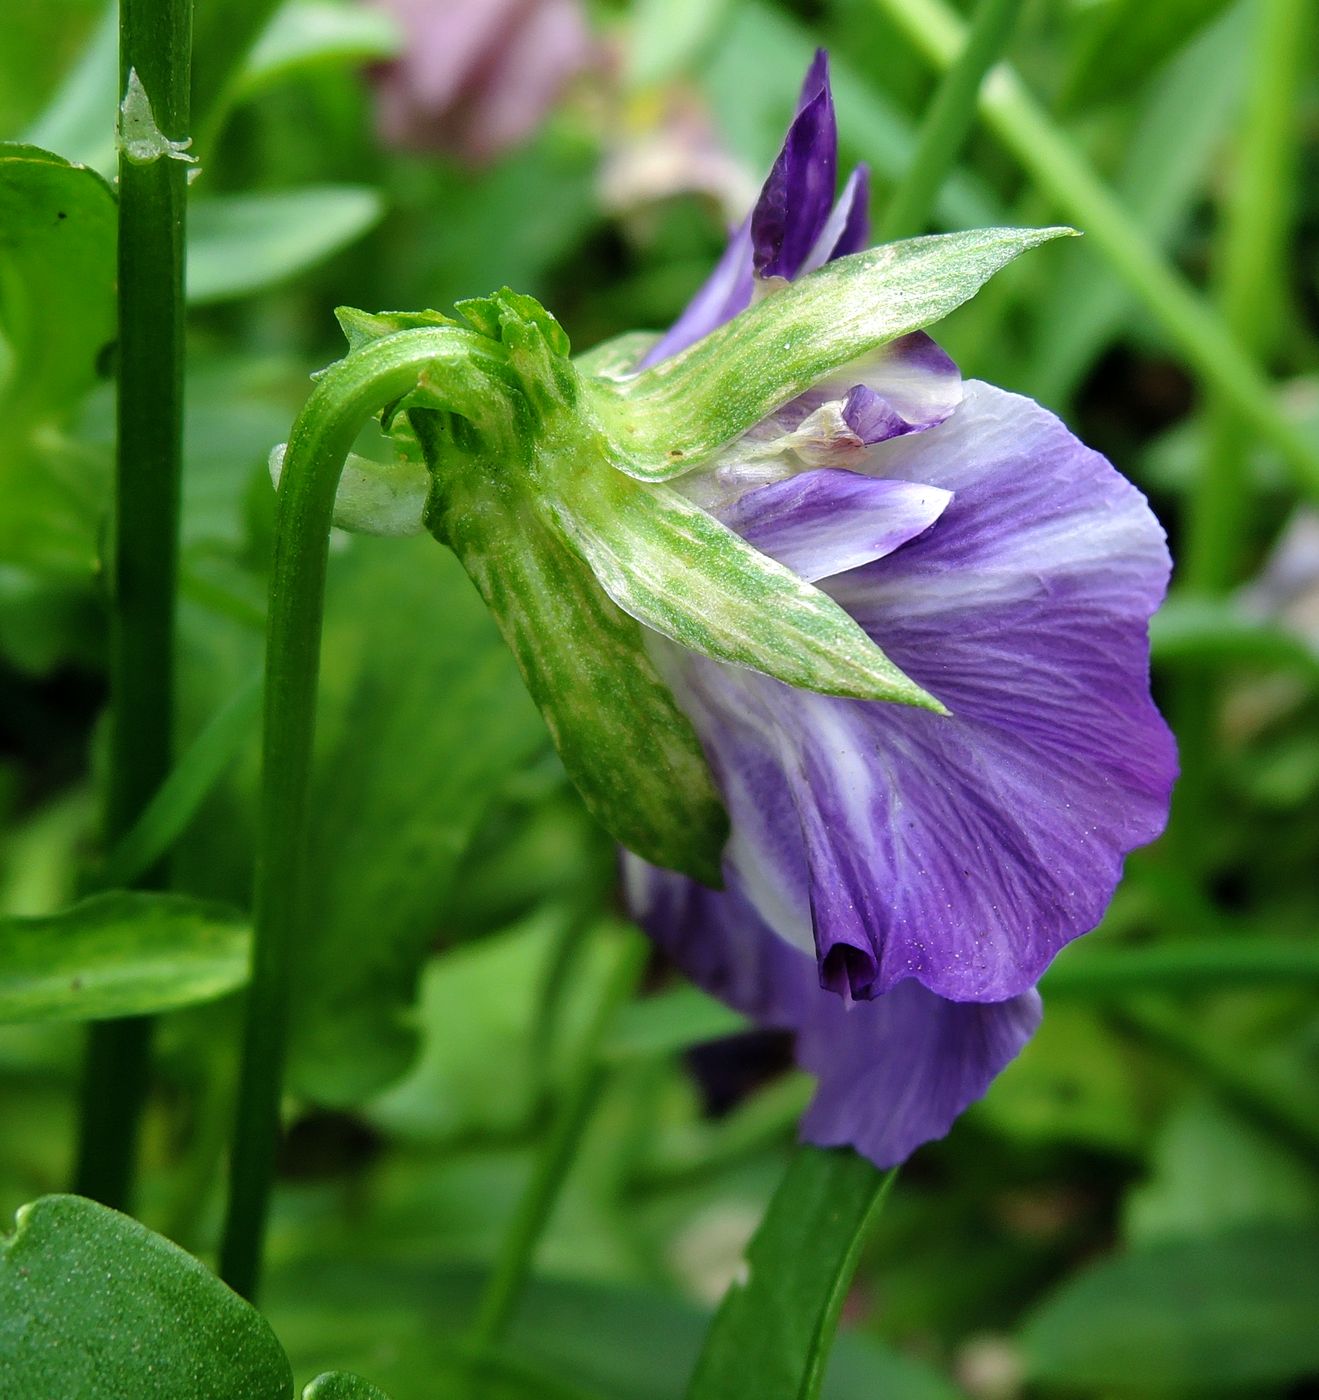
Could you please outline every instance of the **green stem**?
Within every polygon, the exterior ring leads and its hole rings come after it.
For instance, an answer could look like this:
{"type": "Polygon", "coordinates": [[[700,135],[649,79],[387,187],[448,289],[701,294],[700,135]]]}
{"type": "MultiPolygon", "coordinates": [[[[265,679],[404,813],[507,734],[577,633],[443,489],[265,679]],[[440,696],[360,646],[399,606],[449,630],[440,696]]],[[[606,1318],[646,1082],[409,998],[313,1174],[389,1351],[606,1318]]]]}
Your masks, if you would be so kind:
{"type": "Polygon", "coordinates": [[[876,242],[885,243],[923,233],[939,192],[964,143],[974,119],[977,99],[984,76],[1001,56],[1015,28],[1023,0],[980,0],[959,56],[946,73],[925,113],[904,177],[891,196],[878,230],[876,242]]]}
{"type": "MultiPolygon", "coordinates": [[[[105,842],[110,847],[131,827],[169,771],[172,756],[174,647],[182,429],[186,166],[168,158],[138,164],[121,151],[119,167],[118,254],[119,359],[114,534],[110,574],[109,662],[110,720],[105,842]]],[[[89,1035],[75,1185],[77,1191],[123,1209],[130,1201],[139,1126],[149,1076],[150,1022],[136,1018],[96,1025],[89,1035]]],[[[130,71],[135,71],[151,101],[156,124],[171,139],[182,140],[187,133],[191,22],[191,0],[123,0],[120,18],[120,91],[127,91],[130,71]]]]}
{"type": "MultiPolygon", "coordinates": [[[[1297,103],[1304,67],[1307,0],[1266,0],[1259,9],[1248,99],[1227,187],[1217,270],[1217,299],[1226,325],[1242,346],[1267,355],[1280,321],[1285,296],[1278,272],[1285,264],[1299,131],[1297,103]]],[[[1252,516],[1251,425],[1231,400],[1216,391],[1204,416],[1204,452],[1201,476],[1189,498],[1179,580],[1182,589],[1197,595],[1221,595],[1237,580],[1252,516]]],[[[1210,667],[1196,666],[1179,678],[1171,712],[1179,741],[1182,777],[1174,800],[1168,846],[1184,869],[1195,872],[1204,868],[1201,815],[1212,804],[1216,717],[1221,690],[1210,667]]]]}
{"type": "MultiPolygon", "coordinates": [[[[1282,318],[1283,294],[1279,274],[1284,265],[1292,206],[1299,131],[1298,98],[1303,75],[1309,5],[1306,0],[1265,0],[1260,9],[1250,89],[1227,194],[1218,271],[1218,299],[1225,324],[1240,344],[1257,354],[1267,354],[1282,318]]],[[[1202,592],[1221,592],[1235,580],[1240,560],[1240,542],[1249,526],[1251,492],[1248,472],[1250,433],[1233,403],[1219,394],[1209,406],[1203,476],[1192,496],[1182,566],[1183,586],[1202,592]]]]}
{"type": "MultiPolygon", "coordinates": [[[[1223,323],[1220,317],[1162,257],[1064,131],[1054,123],[1011,68],[1000,64],[984,83],[979,96],[980,115],[1035,183],[1098,246],[1118,274],[1135,293],[1194,372],[1238,412],[1258,438],[1271,444],[1283,457],[1303,492],[1319,496],[1319,447],[1282,414],[1272,386],[1223,323]]],[[[874,0],[933,65],[945,70],[955,62],[965,43],[965,26],[942,0],[874,0]]]]}
{"type": "Polygon", "coordinates": [[[576,1149],[598,1101],[607,1076],[600,1052],[607,1032],[618,1008],[632,996],[643,969],[648,945],[633,933],[617,952],[616,961],[591,1024],[581,1042],[574,1065],[560,1095],[549,1133],[543,1144],[529,1184],[519,1202],[479,1302],[471,1340],[478,1352],[495,1348],[510,1322],[531,1270],[540,1238],[553,1212],[576,1149]]]}
{"type": "Polygon", "coordinates": [[[253,1297],[258,1281],[278,1137],[294,957],[300,937],[307,801],[310,781],[328,543],[336,491],[347,455],[365,422],[417,387],[422,377],[449,372],[454,410],[481,421],[492,409],[491,386],[502,395],[508,387],[498,346],[476,334],[448,326],[400,332],[370,343],[330,368],[318,381],[291,434],[278,499],[267,630],[262,789],[255,875],[253,969],[247,1001],[228,1206],[221,1251],[221,1276],[242,1295],[253,1297]]]}

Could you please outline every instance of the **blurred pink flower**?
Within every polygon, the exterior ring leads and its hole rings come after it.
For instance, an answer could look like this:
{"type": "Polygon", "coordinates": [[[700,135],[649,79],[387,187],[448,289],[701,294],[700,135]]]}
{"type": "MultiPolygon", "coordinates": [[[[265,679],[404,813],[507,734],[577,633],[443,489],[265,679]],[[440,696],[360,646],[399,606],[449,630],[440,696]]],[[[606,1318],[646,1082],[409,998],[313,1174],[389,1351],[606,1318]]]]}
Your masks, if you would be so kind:
{"type": "Polygon", "coordinates": [[[579,0],[370,0],[397,21],[405,38],[400,57],[376,70],[377,118],[384,141],[412,149],[445,151],[472,163],[483,163],[530,137],[570,79],[590,65],[595,49],[579,0]]]}

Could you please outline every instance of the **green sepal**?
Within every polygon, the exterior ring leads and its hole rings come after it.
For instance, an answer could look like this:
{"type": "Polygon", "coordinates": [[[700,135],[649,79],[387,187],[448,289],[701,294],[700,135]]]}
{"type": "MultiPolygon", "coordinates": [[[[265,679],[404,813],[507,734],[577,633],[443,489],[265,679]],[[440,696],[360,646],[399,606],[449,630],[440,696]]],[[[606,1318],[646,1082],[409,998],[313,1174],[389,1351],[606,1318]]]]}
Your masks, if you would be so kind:
{"type": "Polygon", "coordinates": [[[623,333],[599,344],[575,358],[574,363],[581,375],[615,379],[631,376],[639,362],[660,337],[654,332],[634,331],[623,333]]]}
{"type": "Polygon", "coordinates": [[[335,309],[335,316],[352,352],[371,342],[404,330],[450,325],[456,324],[453,318],[434,310],[409,312],[391,311],[372,313],[354,307],[342,306],[335,309]]]}
{"type": "Polygon", "coordinates": [[[630,615],[691,651],[768,674],[790,685],[826,694],[907,704],[946,714],[946,708],[898,669],[841,606],[826,594],[754,548],[705,511],[663,484],[641,483],[604,467],[580,474],[549,500],[557,521],[609,596],[630,615]]]}
{"type": "Polygon", "coordinates": [[[656,865],[678,870],[716,888],[721,882],[720,857],[729,822],[694,730],[648,656],[640,624],[615,605],[533,495],[497,489],[498,467],[442,448],[431,414],[413,413],[414,424],[438,471],[428,524],[441,542],[453,548],[492,612],[543,715],[565,767],[592,814],[622,844],[656,865]]]}
{"type": "Polygon", "coordinates": [[[488,296],[460,301],[455,307],[471,325],[503,347],[528,404],[540,421],[560,407],[573,407],[580,394],[580,379],[569,358],[571,349],[569,339],[558,320],[533,298],[506,287],[488,296]]]}
{"type": "Polygon", "coordinates": [[[1054,226],[1041,229],[991,229],[911,239],[838,259],[794,283],[783,286],[676,356],[627,379],[597,378],[589,381],[593,408],[604,430],[614,465],[640,480],[661,481],[683,475],[773,411],[829,376],[832,372],[900,336],[933,324],[974,295],[993,274],[1026,250],[1075,231],[1054,226]]]}

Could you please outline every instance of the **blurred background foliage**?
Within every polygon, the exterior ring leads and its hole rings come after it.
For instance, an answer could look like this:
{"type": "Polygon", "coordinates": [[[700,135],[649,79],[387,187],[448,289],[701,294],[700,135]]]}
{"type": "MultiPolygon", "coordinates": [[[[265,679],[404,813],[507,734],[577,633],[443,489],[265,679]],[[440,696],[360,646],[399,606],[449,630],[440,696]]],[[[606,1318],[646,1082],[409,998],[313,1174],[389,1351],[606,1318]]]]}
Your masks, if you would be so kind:
{"type": "MultiPolygon", "coordinates": [[[[830,1397],[1303,1395],[1319,1372],[1319,529],[1315,472],[1243,423],[1130,272],[1130,253],[1167,262],[1220,314],[1272,383],[1271,409],[1319,452],[1319,22],[1305,0],[1029,0],[1009,57],[1038,106],[1037,142],[978,123],[939,198],[931,228],[1083,220],[1041,163],[1055,142],[1115,195],[1127,244],[1097,235],[1024,258],[937,332],[966,372],[1040,398],[1148,492],[1182,564],[1154,635],[1155,689],[1182,739],[1185,772],[1167,837],[1134,857],[1105,925],[1048,975],[1044,1028],[981,1104],[904,1169],[866,1250],[825,1391],[830,1397]]],[[[638,999],[600,1036],[592,1019],[619,937],[613,853],[569,790],[491,624],[457,564],[430,543],[340,537],[331,564],[314,840],[317,940],[306,956],[265,1309],[302,1380],[332,1365],[361,1370],[398,1399],[474,1393],[454,1345],[522,1190],[554,1105],[590,1064],[596,1102],[489,1395],[664,1400],[681,1394],[704,1327],[782,1170],[808,1089],[773,1036],[747,1034],[654,962],[638,999]]],[[[871,164],[877,212],[903,171],[936,74],[912,29],[943,22],[933,0],[594,0],[569,80],[520,141],[480,152],[440,114],[398,146],[374,111],[400,51],[445,43],[445,0],[436,0],[430,39],[345,0],[199,0],[196,22],[196,181],[192,188],[181,673],[183,750],[203,778],[167,833],[179,889],[242,907],[250,884],[258,674],[272,500],[265,455],[286,434],[313,371],[341,352],[332,307],[436,307],[507,284],[543,299],[581,350],[626,328],[664,326],[703,277],[776,150],[812,47],[830,47],[844,158],[871,164]]],[[[95,882],[98,721],[105,693],[100,565],[112,427],[109,268],[102,239],[75,290],[20,262],[0,276],[0,915],[50,914],[95,882]],[[70,365],[34,390],[29,328],[62,319],[70,365]]],[[[203,1257],[214,1246],[237,1017],[233,997],[166,1017],[147,1129],[142,1219],[203,1257]]],[[[97,0],[20,0],[7,8],[0,54],[0,131],[109,172],[115,93],[113,27],[97,0]]],[[[0,1028],[0,1213],[67,1183],[80,1027],[39,1022],[0,1028]]],[[[507,100],[489,84],[525,82],[511,64],[469,74],[463,102],[507,100]]]]}

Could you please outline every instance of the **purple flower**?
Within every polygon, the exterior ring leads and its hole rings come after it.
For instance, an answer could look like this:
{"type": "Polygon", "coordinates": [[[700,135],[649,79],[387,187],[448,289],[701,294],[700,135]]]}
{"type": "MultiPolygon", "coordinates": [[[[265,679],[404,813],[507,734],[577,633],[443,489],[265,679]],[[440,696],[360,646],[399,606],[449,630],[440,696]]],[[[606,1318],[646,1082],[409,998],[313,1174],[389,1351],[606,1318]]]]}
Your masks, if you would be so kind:
{"type": "Polygon", "coordinates": [[[389,143],[414,149],[446,151],[474,164],[483,163],[530,137],[569,81],[590,65],[595,51],[579,0],[371,0],[398,21],[405,39],[402,56],[378,70],[377,111],[381,134],[389,143]]]}
{"type": "MultiPolygon", "coordinates": [[[[885,1167],[942,1134],[1026,1043],[1041,1015],[1035,984],[1059,948],[1098,923],[1119,879],[1124,854],[1161,833],[1176,767],[1173,739],[1149,697],[1148,619],[1164,595],[1170,567],[1163,534],[1140,492],[1033,401],[961,377],[948,357],[924,334],[914,334],[784,407],[676,486],[758,547],[832,595],[906,674],[948,706],[950,717],[906,706],[825,696],[695,655],[656,636],[652,654],[699,733],[733,820],[721,892],[625,856],[629,902],[647,929],[698,984],[761,1023],[795,1031],[797,1060],[820,1081],[802,1133],[817,1144],[849,1144],[885,1167]]],[[[865,172],[855,171],[835,204],[836,134],[824,54],[814,61],[784,147],[755,207],[710,278],[645,363],[675,353],[796,276],[865,244],[865,172]]]]}

